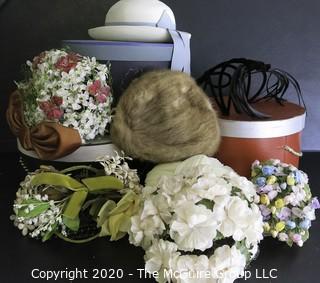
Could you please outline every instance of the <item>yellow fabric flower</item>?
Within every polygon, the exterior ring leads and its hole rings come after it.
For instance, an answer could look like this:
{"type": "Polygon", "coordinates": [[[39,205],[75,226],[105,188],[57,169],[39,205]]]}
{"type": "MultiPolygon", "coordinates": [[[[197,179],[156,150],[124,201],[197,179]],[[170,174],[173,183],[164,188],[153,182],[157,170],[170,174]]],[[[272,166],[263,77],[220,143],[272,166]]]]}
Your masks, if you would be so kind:
{"type": "Polygon", "coordinates": [[[263,194],[260,196],[260,200],[261,204],[268,205],[270,204],[270,200],[268,196],[269,195],[263,194]]]}
{"type": "Polygon", "coordinates": [[[295,185],[295,178],[294,177],[289,175],[288,177],[287,175],[287,184],[291,186],[295,185]]]}
{"type": "Polygon", "coordinates": [[[279,199],[275,201],[275,207],[279,209],[283,207],[284,207],[285,204],[283,199],[279,199]]]}
{"type": "Polygon", "coordinates": [[[270,227],[269,223],[264,223],[264,226],[263,227],[265,232],[269,232],[270,231],[270,227]]]}
{"type": "Polygon", "coordinates": [[[275,228],[277,232],[281,232],[285,227],[285,222],[281,221],[276,224],[275,228]]]}
{"type": "Polygon", "coordinates": [[[276,180],[277,182],[277,177],[275,176],[270,176],[269,178],[268,176],[267,183],[268,185],[272,185],[275,184],[276,180]]]}

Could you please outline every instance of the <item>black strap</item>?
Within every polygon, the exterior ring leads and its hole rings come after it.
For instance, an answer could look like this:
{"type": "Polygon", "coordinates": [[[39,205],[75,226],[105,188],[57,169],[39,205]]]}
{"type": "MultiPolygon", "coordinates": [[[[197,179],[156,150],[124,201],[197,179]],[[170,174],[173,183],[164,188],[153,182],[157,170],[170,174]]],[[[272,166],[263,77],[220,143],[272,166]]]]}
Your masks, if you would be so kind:
{"type": "Polygon", "coordinates": [[[296,79],[288,73],[279,69],[271,69],[271,64],[266,64],[260,61],[242,58],[235,58],[228,61],[221,63],[206,71],[196,82],[202,86],[215,101],[220,110],[223,115],[229,115],[232,105],[237,113],[245,113],[250,116],[262,119],[269,118],[270,116],[255,109],[253,104],[263,100],[267,101],[273,99],[282,105],[285,100],[284,97],[291,85],[295,90],[299,104],[306,108],[303,98],[300,86],[296,79]],[[253,80],[257,85],[257,91],[253,94],[253,80]]]}

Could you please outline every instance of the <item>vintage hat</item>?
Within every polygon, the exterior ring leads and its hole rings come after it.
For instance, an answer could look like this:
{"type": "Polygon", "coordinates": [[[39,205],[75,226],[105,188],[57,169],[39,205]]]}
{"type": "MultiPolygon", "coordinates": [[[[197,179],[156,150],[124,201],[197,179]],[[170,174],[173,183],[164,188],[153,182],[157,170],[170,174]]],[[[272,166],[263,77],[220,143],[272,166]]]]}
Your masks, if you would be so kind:
{"type": "Polygon", "coordinates": [[[174,48],[172,59],[172,70],[180,70],[190,74],[190,42],[191,34],[185,32],[177,31],[175,19],[173,12],[167,5],[160,1],[156,0],[120,0],[110,8],[106,16],[105,25],[100,27],[89,29],[88,33],[94,40],[111,41],[119,41],[161,43],[173,42],[174,48]]]}
{"type": "Polygon", "coordinates": [[[220,146],[216,156],[221,162],[233,168],[239,174],[250,178],[251,164],[256,160],[263,160],[278,159],[288,164],[298,166],[301,154],[301,133],[305,126],[306,111],[300,86],[296,79],[286,71],[281,70],[263,62],[244,58],[235,58],[219,64],[208,70],[196,81],[210,94],[214,107],[220,111],[219,121],[222,137],[220,146]],[[299,104],[289,102],[284,98],[288,94],[295,94],[299,104]]]}

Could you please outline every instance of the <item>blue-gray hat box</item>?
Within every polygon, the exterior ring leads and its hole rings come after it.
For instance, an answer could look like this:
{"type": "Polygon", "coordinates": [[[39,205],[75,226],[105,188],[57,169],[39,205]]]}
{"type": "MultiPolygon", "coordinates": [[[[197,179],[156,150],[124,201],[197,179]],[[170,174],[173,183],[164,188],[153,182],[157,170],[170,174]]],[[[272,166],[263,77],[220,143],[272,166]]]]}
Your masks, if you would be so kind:
{"type": "Polygon", "coordinates": [[[85,56],[94,57],[101,63],[111,63],[111,72],[113,84],[112,83],[113,92],[116,102],[120,96],[132,80],[147,71],[159,69],[170,69],[173,51],[173,43],[154,43],[132,42],[108,41],[80,40],[64,40],[62,43],[63,47],[69,48],[75,52],[85,56]]]}

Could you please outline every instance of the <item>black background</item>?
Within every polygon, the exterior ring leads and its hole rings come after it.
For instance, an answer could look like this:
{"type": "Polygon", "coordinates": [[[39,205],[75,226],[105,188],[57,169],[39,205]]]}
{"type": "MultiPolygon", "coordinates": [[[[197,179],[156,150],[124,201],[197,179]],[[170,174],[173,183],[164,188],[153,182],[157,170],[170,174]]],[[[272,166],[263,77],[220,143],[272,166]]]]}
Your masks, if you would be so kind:
{"type": "MultiPolygon", "coordinates": [[[[320,133],[319,129],[320,111],[320,100],[319,96],[320,80],[320,2],[316,0],[303,1],[299,0],[196,0],[164,0],[172,9],[175,13],[178,29],[192,32],[192,65],[193,75],[197,77],[208,68],[216,64],[234,57],[245,57],[264,61],[292,73],[299,81],[303,89],[309,112],[306,130],[304,131],[303,150],[320,150],[320,133]]],[[[4,116],[9,94],[15,87],[13,81],[20,79],[19,69],[25,61],[32,58],[41,51],[55,47],[59,47],[61,39],[88,39],[87,29],[103,25],[106,12],[115,0],[9,0],[0,10],[0,151],[17,150],[6,124],[4,116]]]]}

